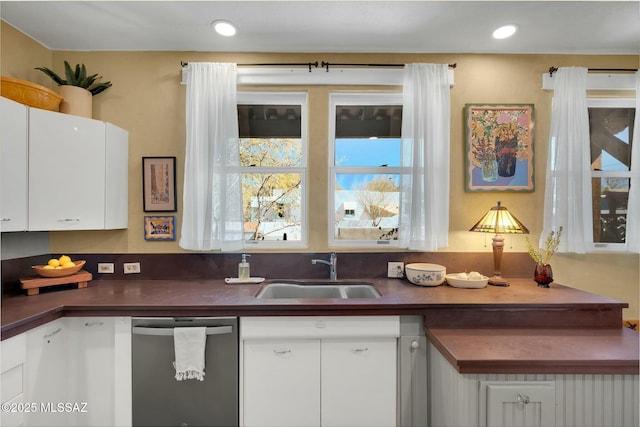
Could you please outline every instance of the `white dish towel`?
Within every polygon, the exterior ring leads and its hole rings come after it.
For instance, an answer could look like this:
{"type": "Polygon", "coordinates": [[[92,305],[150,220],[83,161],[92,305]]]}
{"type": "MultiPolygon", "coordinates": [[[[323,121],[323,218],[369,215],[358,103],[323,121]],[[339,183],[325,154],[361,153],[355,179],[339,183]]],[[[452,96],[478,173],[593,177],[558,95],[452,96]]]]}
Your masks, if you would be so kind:
{"type": "Polygon", "coordinates": [[[179,381],[191,379],[204,380],[206,335],[206,327],[185,327],[181,328],[174,328],[174,336],[175,358],[174,365],[176,372],[175,378],[179,381]]]}

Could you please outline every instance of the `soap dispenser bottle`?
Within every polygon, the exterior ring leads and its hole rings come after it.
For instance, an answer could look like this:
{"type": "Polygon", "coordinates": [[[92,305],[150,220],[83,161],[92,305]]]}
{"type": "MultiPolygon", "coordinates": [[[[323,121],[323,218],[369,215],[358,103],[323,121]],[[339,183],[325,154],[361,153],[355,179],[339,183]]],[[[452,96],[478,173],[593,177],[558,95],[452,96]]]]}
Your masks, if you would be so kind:
{"type": "Polygon", "coordinates": [[[251,255],[246,254],[242,254],[242,260],[238,265],[238,278],[241,280],[248,280],[250,277],[250,265],[247,261],[246,257],[251,256],[251,255]]]}

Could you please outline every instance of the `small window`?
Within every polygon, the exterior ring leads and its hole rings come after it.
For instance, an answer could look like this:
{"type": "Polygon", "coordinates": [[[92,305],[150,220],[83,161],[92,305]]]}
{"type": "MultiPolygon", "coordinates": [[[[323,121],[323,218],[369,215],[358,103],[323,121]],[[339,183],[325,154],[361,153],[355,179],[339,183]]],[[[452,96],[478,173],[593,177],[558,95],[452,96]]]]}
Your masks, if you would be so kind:
{"type": "Polygon", "coordinates": [[[593,242],[596,249],[624,249],[626,240],[626,223],[631,171],[631,153],[635,111],[635,99],[589,99],[589,116],[591,163],[592,205],[593,229],[593,242]]]}
{"type": "Polygon", "coordinates": [[[400,212],[400,179],[404,170],[401,166],[402,153],[401,146],[402,108],[401,93],[369,94],[331,94],[330,127],[330,203],[331,208],[329,239],[330,245],[370,246],[379,245],[397,246],[399,216],[400,212]]]}
{"type": "Polygon", "coordinates": [[[306,108],[307,101],[306,94],[295,93],[238,92],[238,123],[239,127],[245,238],[247,243],[269,246],[306,246],[306,241],[306,189],[306,108]]]}

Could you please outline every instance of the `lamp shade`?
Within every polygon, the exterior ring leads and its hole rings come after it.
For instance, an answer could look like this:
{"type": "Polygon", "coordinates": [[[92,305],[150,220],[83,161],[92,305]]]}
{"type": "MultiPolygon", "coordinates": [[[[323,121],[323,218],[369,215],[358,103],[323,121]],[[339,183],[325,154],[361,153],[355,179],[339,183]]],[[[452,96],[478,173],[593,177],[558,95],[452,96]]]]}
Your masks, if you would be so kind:
{"type": "Polygon", "coordinates": [[[484,232],[500,234],[529,234],[529,230],[514,216],[508,211],[506,207],[502,206],[500,201],[498,201],[496,206],[492,207],[469,231],[484,232]]]}

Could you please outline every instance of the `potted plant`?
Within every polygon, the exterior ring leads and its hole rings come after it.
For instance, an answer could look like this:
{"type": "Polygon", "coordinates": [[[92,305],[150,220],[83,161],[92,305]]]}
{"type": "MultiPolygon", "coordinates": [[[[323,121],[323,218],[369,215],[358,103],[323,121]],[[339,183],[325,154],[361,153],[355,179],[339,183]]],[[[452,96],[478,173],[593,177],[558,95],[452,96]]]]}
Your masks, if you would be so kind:
{"type": "Polygon", "coordinates": [[[553,229],[545,241],[545,248],[543,249],[535,250],[528,236],[526,240],[529,254],[536,263],[536,267],[534,273],[534,279],[538,284],[539,287],[544,287],[548,288],[550,283],[553,281],[553,275],[551,267],[549,264],[551,258],[557,250],[560,243],[560,239],[563,228],[561,225],[556,233],[553,229]]]}
{"type": "Polygon", "coordinates": [[[97,74],[88,75],[84,64],[76,64],[74,70],[67,61],[64,61],[66,79],[64,79],[50,69],[45,67],[36,67],[36,69],[41,71],[47,75],[56,83],[60,86],[60,95],[64,98],[60,106],[60,111],[64,113],[82,116],[88,118],[92,118],[92,96],[99,94],[112,86],[112,82],[96,82],[102,77],[97,74]]]}

